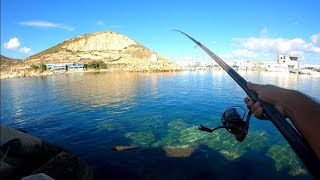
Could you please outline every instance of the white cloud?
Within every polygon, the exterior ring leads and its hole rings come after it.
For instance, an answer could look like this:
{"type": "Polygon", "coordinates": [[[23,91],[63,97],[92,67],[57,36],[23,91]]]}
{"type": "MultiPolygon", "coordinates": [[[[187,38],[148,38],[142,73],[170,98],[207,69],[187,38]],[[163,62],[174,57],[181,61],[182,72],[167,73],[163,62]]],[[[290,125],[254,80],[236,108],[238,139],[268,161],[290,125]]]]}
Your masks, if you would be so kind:
{"type": "Polygon", "coordinates": [[[320,35],[318,34],[312,36],[312,42],[305,42],[303,39],[299,38],[290,39],[278,38],[272,38],[262,37],[260,38],[252,37],[244,39],[234,39],[241,47],[255,52],[265,52],[270,53],[283,54],[288,53],[293,51],[297,52],[301,51],[302,52],[320,52],[320,46],[318,45],[320,37],[320,35]]]}
{"type": "Polygon", "coordinates": [[[8,42],[4,43],[4,48],[7,49],[13,50],[17,50],[21,53],[22,53],[26,54],[31,53],[31,48],[24,47],[20,48],[21,44],[20,43],[19,38],[15,37],[13,38],[11,38],[8,42]]]}
{"type": "Polygon", "coordinates": [[[62,24],[54,23],[46,21],[27,21],[23,22],[19,22],[20,25],[35,27],[52,28],[57,28],[64,29],[69,31],[73,31],[74,29],[73,27],[62,24]]]}
{"type": "Polygon", "coordinates": [[[23,47],[19,49],[19,52],[22,53],[26,54],[31,53],[31,48],[23,47]]]}
{"type": "Polygon", "coordinates": [[[99,19],[96,23],[96,25],[100,26],[104,26],[105,25],[104,21],[100,20],[99,19]]]}
{"type": "Polygon", "coordinates": [[[11,38],[8,42],[4,43],[5,50],[6,49],[10,49],[14,50],[20,47],[20,43],[18,38],[14,37],[15,38],[11,38]]]}
{"type": "Polygon", "coordinates": [[[253,59],[257,57],[256,53],[253,52],[248,50],[249,49],[238,49],[231,52],[232,53],[222,55],[221,57],[224,59],[253,59]]]}
{"type": "Polygon", "coordinates": [[[247,58],[255,58],[256,56],[256,54],[255,53],[250,51],[246,49],[237,49],[239,50],[235,50],[232,52],[233,56],[237,57],[241,57],[242,59],[242,57],[247,58]]]}
{"type": "Polygon", "coordinates": [[[320,33],[318,34],[316,34],[312,35],[311,40],[311,41],[314,45],[319,47],[320,45],[320,33]]]}

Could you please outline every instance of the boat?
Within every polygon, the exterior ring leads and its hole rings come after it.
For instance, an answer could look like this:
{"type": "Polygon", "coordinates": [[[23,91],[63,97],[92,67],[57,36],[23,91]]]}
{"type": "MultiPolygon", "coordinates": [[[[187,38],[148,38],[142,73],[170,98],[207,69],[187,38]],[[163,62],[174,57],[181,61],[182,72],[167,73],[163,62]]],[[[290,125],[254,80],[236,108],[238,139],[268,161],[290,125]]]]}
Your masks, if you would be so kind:
{"type": "Polygon", "coordinates": [[[288,66],[277,64],[273,64],[273,66],[270,66],[266,68],[266,71],[273,72],[284,72],[289,73],[289,69],[288,66]]]}
{"type": "Polygon", "coordinates": [[[316,67],[304,67],[306,68],[299,69],[299,74],[314,75],[320,75],[320,70],[315,68],[316,67]]]}
{"type": "Polygon", "coordinates": [[[297,69],[292,69],[288,71],[291,73],[296,74],[300,73],[299,72],[299,70],[297,69]]]}
{"type": "Polygon", "coordinates": [[[0,125],[0,130],[1,134],[0,141],[0,179],[53,179],[78,179],[85,180],[93,179],[93,172],[86,163],[75,156],[71,153],[66,151],[59,147],[48,143],[40,139],[27,134],[26,131],[13,129],[3,125],[0,125]]]}
{"type": "Polygon", "coordinates": [[[315,69],[311,71],[310,71],[309,75],[320,75],[320,69],[315,69]]]}
{"type": "Polygon", "coordinates": [[[240,66],[236,65],[232,65],[231,68],[232,68],[236,71],[238,71],[240,66]]]}

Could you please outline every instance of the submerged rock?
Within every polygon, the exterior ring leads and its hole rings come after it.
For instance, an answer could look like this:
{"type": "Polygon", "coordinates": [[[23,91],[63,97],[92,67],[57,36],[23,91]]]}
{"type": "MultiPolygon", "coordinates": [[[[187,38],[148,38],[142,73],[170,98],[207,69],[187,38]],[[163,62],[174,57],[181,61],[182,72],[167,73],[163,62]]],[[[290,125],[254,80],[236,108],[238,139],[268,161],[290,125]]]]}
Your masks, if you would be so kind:
{"type": "Polygon", "coordinates": [[[168,157],[187,157],[191,156],[195,149],[189,146],[188,146],[184,145],[186,146],[166,147],[163,149],[168,157]]]}
{"type": "Polygon", "coordinates": [[[232,149],[226,150],[224,149],[219,151],[223,156],[229,160],[232,160],[240,157],[244,152],[242,151],[236,151],[239,149],[232,149]]]}
{"type": "Polygon", "coordinates": [[[136,146],[144,146],[149,145],[156,140],[155,139],[155,138],[152,132],[140,132],[138,133],[134,132],[130,132],[125,134],[125,137],[130,139],[131,141],[132,139],[132,144],[136,146]]]}
{"type": "Polygon", "coordinates": [[[118,146],[113,146],[112,149],[114,151],[124,151],[136,149],[136,147],[134,146],[126,146],[120,145],[118,146]]]}
{"type": "Polygon", "coordinates": [[[277,171],[280,171],[285,169],[288,168],[290,169],[289,174],[295,176],[303,174],[307,174],[307,172],[302,166],[299,161],[296,154],[293,151],[288,145],[274,145],[268,150],[267,155],[270,157],[275,161],[275,167],[277,171]]]}

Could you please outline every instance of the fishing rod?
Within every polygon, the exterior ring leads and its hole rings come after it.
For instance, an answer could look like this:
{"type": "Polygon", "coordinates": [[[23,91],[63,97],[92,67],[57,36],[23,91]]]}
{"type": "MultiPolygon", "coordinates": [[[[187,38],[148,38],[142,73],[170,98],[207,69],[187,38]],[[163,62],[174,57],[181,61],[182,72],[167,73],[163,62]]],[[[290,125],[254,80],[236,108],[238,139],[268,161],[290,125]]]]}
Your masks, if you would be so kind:
{"type": "Polygon", "coordinates": [[[315,153],[307,142],[295,128],[291,125],[289,123],[273,106],[265,102],[258,98],[258,94],[250,90],[247,86],[247,81],[242,77],[233,69],[220,58],[199,42],[187,34],[179,30],[173,30],[179,32],[189,38],[201,48],[214,60],[228,73],[245,92],[248,96],[252,100],[261,104],[265,115],[275,126],[280,132],[290,145],[304,164],[309,171],[311,175],[317,178],[320,178],[320,162],[315,153]]]}

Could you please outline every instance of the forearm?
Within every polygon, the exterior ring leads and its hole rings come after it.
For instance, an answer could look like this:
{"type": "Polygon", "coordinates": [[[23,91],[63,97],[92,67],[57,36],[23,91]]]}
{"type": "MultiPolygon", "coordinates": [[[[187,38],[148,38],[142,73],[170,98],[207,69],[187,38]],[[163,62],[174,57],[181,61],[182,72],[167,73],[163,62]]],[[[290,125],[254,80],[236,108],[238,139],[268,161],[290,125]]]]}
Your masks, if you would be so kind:
{"type": "Polygon", "coordinates": [[[310,98],[303,94],[297,91],[291,90],[285,90],[283,98],[281,98],[283,107],[286,115],[292,120],[292,122],[299,131],[308,142],[317,155],[318,159],[320,159],[320,121],[319,117],[320,113],[320,104],[319,104],[310,98]]]}

